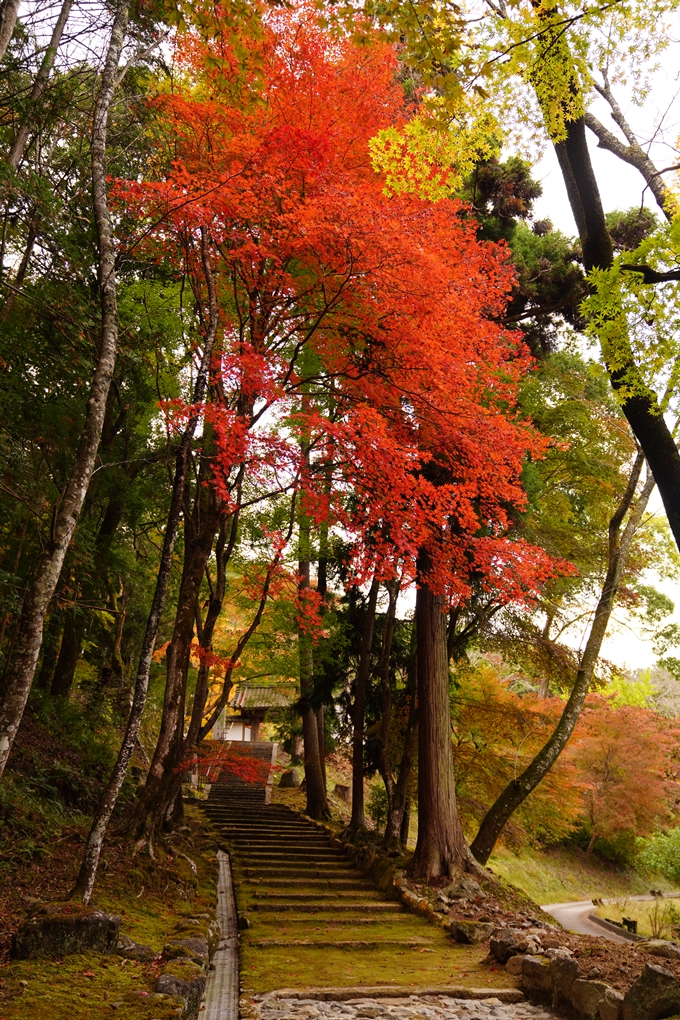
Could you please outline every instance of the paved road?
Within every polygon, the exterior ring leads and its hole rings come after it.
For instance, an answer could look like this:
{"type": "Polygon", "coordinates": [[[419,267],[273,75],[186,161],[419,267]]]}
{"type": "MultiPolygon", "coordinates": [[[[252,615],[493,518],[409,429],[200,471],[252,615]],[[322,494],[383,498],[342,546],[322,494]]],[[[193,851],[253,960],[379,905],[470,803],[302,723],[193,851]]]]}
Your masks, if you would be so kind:
{"type": "MultiPolygon", "coordinates": [[[[588,916],[595,909],[592,900],[543,905],[542,909],[556,919],[564,928],[578,933],[599,936],[615,942],[625,942],[630,940],[609,931],[590,920],[588,916]]],[[[628,900],[643,901],[652,901],[653,897],[646,895],[628,896],[628,900]]],[[[667,892],[664,898],[677,898],[680,894],[676,892],[667,892]]],[[[613,902],[605,899],[604,903],[613,902]]]]}
{"type": "Polygon", "coordinates": [[[590,920],[588,916],[595,908],[591,900],[543,905],[542,909],[556,919],[565,929],[574,931],[578,933],[603,937],[609,940],[620,943],[627,942],[625,938],[607,930],[590,920]]]}

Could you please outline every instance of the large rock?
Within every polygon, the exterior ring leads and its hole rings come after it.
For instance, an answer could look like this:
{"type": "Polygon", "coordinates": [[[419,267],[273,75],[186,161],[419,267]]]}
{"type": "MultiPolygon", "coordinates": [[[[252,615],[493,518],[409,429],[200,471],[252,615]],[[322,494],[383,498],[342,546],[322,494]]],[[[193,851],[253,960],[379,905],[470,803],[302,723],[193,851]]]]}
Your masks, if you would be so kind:
{"type": "Polygon", "coordinates": [[[599,1008],[599,1012],[600,1020],[621,1020],[623,999],[623,994],[608,986],[603,999],[600,1003],[599,1008]]]}
{"type": "Polygon", "coordinates": [[[566,1003],[571,1004],[572,998],[572,988],[579,975],[579,964],[570,954],[555,950],[550,960],[550,970],[552,978],[553,994],[553,1006],[556,1007],[566,1003]]]}
{"type": "Polygon", "coordinates": [[[210,955],[208,943],[206,939],[199,937],[189,937],[187,938],[177,938],[169,940],[165,945],[163,949],[163,956],[167,959],[189,959],[205,968],[208,964],[210,955]]]}
{"type": "Polygon", "coordinates": [[[680,985],[672,973],[663,967],[651,964],[645,964],[642,974],[638,980],[633,984],[624,997],[622,1007],[622,1020],[662,1020],[680,1013],[680,985]]]}
{"type": "Polygon", "coordinates": [[[502,964],[506,964],[511,957],[521,954],[522,950],[516,937],[511,934],[506,934],[490,940],[490,954],[502,964]]]}
{"type": "Polygon", "coordinates": [[[466,944],[478,944],[483,942],[490,938],[495,929],[494,923],[489,923],[470,921],[457,921],[451,924],[451,933],[456,942],[466,944]]]}
{"type": "Polygon", "coordinates": [[[279,785],[282,788],[297,788],[301,786],[301,779],[297,769],[292,768],[282,774],[280,778],[279,785]]]}
{"type": "Polygon", "coordinates": [[[509,958],[505,966],[507,973],[513,976],[521,976],[522,966],[523,955],[516,955],[509,958]]]}
{"type": "Polygon", "coordinates": [[[155,959],[156,954],[152,948],[146,945],[138,943],[124,935],[119,935],[115,949],[115,953],[125,959],[134,960],[140,962],[150,962],[155,959]]]}
{"type": "Polygon", "coordinates": [[[351,803],[351,786],[336,783],[333,792],[335,796],[336,796],[348,805],[351,803]]]}
{"type": "Polygon", "coordinates": [[[651,939],[643,942],[639,942],[635,948],[641,949],[651,955],[668,959],[680,959],[680,948],[675,944],[663,939],[651,939]]]}
{"type": "Polygon", "coordinates": [[[14,955],[20,959],[41,956],[57,958],[76,953],[97,952],[105,953],[113,951],[117,943],[121,921],[120,916],[107,914],[97,909],[68,903],[47,904],[37,915],[21,923],[14,937],[13,944],[14,955]]]}
{"type": "Polygon", "coordinates": [[[521,976],[521,986],[524,991],[544,999],[552,992],[552,980],[551,965],[552,961],[544,957],[537,957],[526,955],[523,958],[521,976]]]}
{"type": "Polygon", "coordinates": [[[462,875],[458,880],[441,890],[444,895],[452,899],[468,899],[485,898],[485,895],[480,885],[473,879],[466,875],[462,875]]]}
{"type": "Polygon", "coordinates": [[[187,1005],[186,1011],[190,1014],[196,1011],[203,995],[206,981],[205,977],[198,977],[192,980],[185,980],[171,974],[162,974],[156,982],[155,991],[165,995],[176,996],[184,999],[187,1005]]]}
{"type": "Polygon", "coordinates": [[[573,982],[571,998],[572,1005],[575,1011],[588,1020],[594,1020],[599,1016],[600,1006],[605,997],[608,987],[605,982],[597,980],[588,980],[578,979],[573,982]]]}

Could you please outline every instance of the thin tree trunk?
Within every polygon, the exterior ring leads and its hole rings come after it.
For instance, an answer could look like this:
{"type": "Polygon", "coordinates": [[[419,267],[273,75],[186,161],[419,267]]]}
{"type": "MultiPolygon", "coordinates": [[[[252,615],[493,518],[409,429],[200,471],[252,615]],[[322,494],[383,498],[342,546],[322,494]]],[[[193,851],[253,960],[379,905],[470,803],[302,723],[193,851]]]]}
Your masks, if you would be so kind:
{"type": "Polygon", "coordinates": [[[457,810],[451,736],[451,719],[447,638],[447,619],[444,596],[435,594],[428,585],[432,564],[428,551],[420,550],[417,563],[418,584],[415,613],[417,647],[418,719],[418,836],[416,848],[408,870],[409,875],[416,880],[425,881],[444,877],[451,878],[462,870],[470,870],[470,859],[457,810]]]}
{"type": "MultiPolygon", "coordinates": [[[[17,296],[23,284],[37,236],[38,230],[38,213],[34,207],[30,220],[27,238],[21,261],[17,269],[14,282],[9,289],[0,316],[0,324],[6,323],[10,316],[17,296]]],[[[3,262],[0,258],[0,268],[3,262]]]]}
{"type": "MultiPolygon", "coordinates": [[[[90,389],[84,424],[69,482],[56,509],[50,538],[22,610],[14,669],[0,708],[0,775],[4,770],[20,724],[31,687],[40,651],[45,614],[59,579],[64,561],[89,485],[101,436],[108,394],[116,360],[118,336],[117,288],[115,269],[115,249],[107,195],[107,122],[115,87],[118,63],[125,39],[129,15],[128,0],[121,0],[116,11],[94,111],[91,144],[93,207],[99,247],[99,280],[102,320],[97,364],[90,389]]],[[[0,52],[3,37],[0,29],[0,52]]]]}
{"type": "Polygon", "coordinates": [[[324,706],[322,705],[317,709],[316,716],[319,751],[319,762],[324,791],[327,795],[327,781],[325,755],[325,719],[324,706]]]}
{"type": "Polygon", "coordinates": [[[151,663],[168,589],[172,567],[173,555],[183,501],[189,452],[200,414],[200,408],[206,392],[218,324],[218,316],[216,292],[208,255],[207,237],[202,233],[202,258],[208,293],[209,319],[200,367],[196,378],[192,402],[194,409],[185,428],[176,456],[174,480],[155,590],[145,630],[136,676],[134,693],[126,730],[117,759],[94,817],[81,863],[81,868],[71,896],[80,896],[86,905],[90,902],[104,838],[137,741],[148,690],[151,663]]]}
{"type": "Polygon", "coordinates": [[[609,526],[609,551],[607,572],[574,685],[557,726],[546,743],[523,773],[507,785],[485,816],[471,847],[471,852],[480,863],[486,864],[501,833],[508,820],[553,766],[572,734],[586,698],[617,595],[632,540],[641,520],[654,486],[654,479],[650,473],[631,512],[625,528],[621,534],[623,520],[633,501],[645,456],[640,452],[636,459],[624,494],[609,526]]]}
{"type": "Polygon", "coordinates": [[[0,9],[0,61],[3,59],[14,32],[20,4],[20,0],[4,0],[0,9]]]}
{"type": "MultiPolygon", "coordinates": [[[[327,582],[328,560],[328,537],[329,529],[327,521],[320,524],[319,541],[319,551],[317,581],[317,590],[321,601],[320,612],[323,619],[327,606],[327,582]]],[[[324,789],[327,795],[328,790],[326,764],[326,754],[325,711],[322,704],[317,711],[317,720],[320,763],[324,789]]],[[[326,485],[330,491],[330,481],[326,485]]]]}
{"type": "Polygon", "coordinates": [[[47,84],[74,0],[64,0],[56,22],[54,26],[51,38],[36,76],[28,101],[28,106],[13,140],[6,162],[15,170],[18,166],[25,151],[31,130],[34,125],[33,116],[47,84]]]}
{"type": "MultiPolygon", "coordinates": [[[[300,681],[300,703],[302,719],[306,797],[306,814],[313,819],[322,819],[330,816],[324,781],[321,767],[318,724],[316,713],[311,703],[313,676],[313,651],[311,634],[306,633],[301,622],[298,631],[300,681]]],[[[300,515],[299,528],[299,590],[302,596],[310,586],[310,556],[311,548],[309,519],[302,510],[300,515]]]]}
{"type": "Polygon", "coordinates": [[[347,830],[348,834],[353,835],[366,828],[364,797],[364,740],[366,691],[369,672],[370,656],[373,639],[379,583],[374,577],[368,595],[355,684],[354,704],[352,716],[353,722],[352,751],[352,807],[351,818],[347,830]]]}
{"type": "Polygon", "coordinates": [[[74,610],[67,614],[61,645],[52,680],[50,691],[51,696],[67,699],[70,693],[81,649],[85,623],[84,616],[74,610]]]}
{"type": "Polygon", "coordinates": [[[411,807],[411,799],[409,794],[407,794],[401,820],[400,833],[400,843],[402,848],[406,851],[408,848],[409,833],[410,829],[411,807]]]}
{"type": "Polygon", "coordinates": [[[39,687],[45,690],[50,688],[53,674],[58,660],[62,627],[62,615],[52,612],[49,617],[46,627],[46,636],[42,648],[42,660],[36,681],[39,687]]]}

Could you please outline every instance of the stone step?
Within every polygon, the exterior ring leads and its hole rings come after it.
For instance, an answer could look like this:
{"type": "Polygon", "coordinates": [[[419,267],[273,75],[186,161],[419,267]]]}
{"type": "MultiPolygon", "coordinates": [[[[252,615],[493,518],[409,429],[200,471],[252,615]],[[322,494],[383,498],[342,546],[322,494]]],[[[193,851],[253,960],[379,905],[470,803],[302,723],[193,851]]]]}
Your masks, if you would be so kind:
{"type": "MultiPolygon", "coordinates": [[[[319,868],[285,868],[285,880],[291,879],[293,880],[309,878],[313,880],[327,876],[333,879],[363,879],[363,875],[359,872],[345,868],[340,864],[319,868]]],[[[261,877],[264,882],[270,878],[279,878],[282,874],[282,870],[278,868],[259,868],[247,866],[242,867],[237,859],[234,866],[248,878],[256,876],[261,877]]]]}
{"type": "MultiPolygon", "coordinates": [[[[329,890],[314,892],[291,892],[284,895],[275,891],[270,892],[257,890],[252,893],[257,901],[267,900],[268,902],[278,900],[306,902],[326,901],[329,890]]],[[[345,891],[333,891],[338,903],[343,903],[355,899],[364,902],[382,902],[380,895],[375,889],[364,890],[360,889],[354,889],[345,891]]]]}
{"type": "Polygon", "coordinates": [[[314,903],[292,902],[283,901],[279,902],[264,901],[252,905],[252,909],[260,913],[276,913],[286,911],[295,911],[301,913],[343,913],[356,912],[362,916],[368,913],[379,914],[392,914],[400,912],[402,908],[400,904],[377,901],[364,901],[349,902],[319,901],[314,903]]]}
{"type": "Polygon", "coordinates": [[[396,947],[407,949],[432,946],[432,940],[417,936],[410,939],[362,939],[358,940],[344,939],[331,940],[327,939],[297,939],[263,938],[249,940],[249,944],[261,949],[274,948],[336,948],[354,950],[377,950],[396,947]]]}
{"type": "Polygon", "coordinates": [[[227,832],[222,831],[222,835],[228,841],[235,854],[251,853],[251,854],[275,852],[286,854],[292,849],[307,856],[311,853],[324,855],[330,851],[337,855],[335,848],[330,848],[327,843],[308,843],[294,839],[278,839],[267,842],[250,842],[243,840],[236,840],[227,832]]]}
{"type": "Polygon", "coordinates": [[[319,866],[337,861],[346,864],[346,858],[329,852],[312,852],[306,853],[291,849],[289,852],[274,850],[270,852],[260,851],[253,853],[247,852],[236,855],[241,862],[246,863],[251,867],[260,865],[273,864],[285,866],[293,861],[299,865],[305,862],[319,866]]]}
{"type": "Polygon", "coordinates": [[[264,887],[274,890],[281,888],[308,888],[312,889],[321,888],[334,891],[342,891],[359,889],[374,890],[374,886],[365,879],[358,877],[347,879],[328,878],[320,876],[315,878],[310,877],[304,878],[290,878],[255,879],[250,877],[247,883],[249,888],[264,887]]]}
{"type": "MultiPolygon", "coordinates": [[[[324,925],[327,931],[331,931],[337,926],[344,928],[358,927],[362,928],[385,924],[385,918],[380,913],[368,917],[364,916],[356,917],[342,915],[332,918],[324,918],[324,925]]],[[[389,920],[390,927],[398,921],[399,927],[415,923],[422,930],[422,925],[420,921],[408,912],[404,911],[390,915],[389,920]]],[[[309,917],[305,915],[300,917],[294,916],[286,916],[285,923],[286,928],[292,925],[302,925],[309,927],[309,917]]],[[[276,918],[272,921],[262,917],[262,925],[267,925],[273,928],[280,928],[281,924],[277,923],[276,918]]],[[[262,914],[262,910],[257,913],[262,914]]]]}

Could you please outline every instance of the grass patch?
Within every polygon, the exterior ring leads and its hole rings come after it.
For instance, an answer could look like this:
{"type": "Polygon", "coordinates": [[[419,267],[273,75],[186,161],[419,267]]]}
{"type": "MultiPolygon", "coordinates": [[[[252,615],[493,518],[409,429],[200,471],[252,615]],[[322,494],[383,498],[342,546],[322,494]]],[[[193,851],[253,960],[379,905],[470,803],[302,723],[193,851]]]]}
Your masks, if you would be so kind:
{"type": "Polygon", "coordinates": [[[593,909],[597,916],[621,922],[624,917],[638,921],[638,934],[648,937],[669,939],[675,937],[680,927],[680,903],[677,899],[673,900],[660,899],[645,901],[628,900],[624,897],[620,897],[602,906],[593,909]]]}
{"type": "Polygon", "coordinates": [[[651,885],[664,891],[670,890],[671,886],[666,880],[657,876],[651,877],[617,869],[592,857],[587,857],[584,852],[576,848],[559,847],[542,850],[526,849],[517,854],[501,847],[494,852],[489,863],[492,870],[510,883],[519,888],[539,904],[573,901],[604,897],[612,898],[648,893],[651,885]]]}

